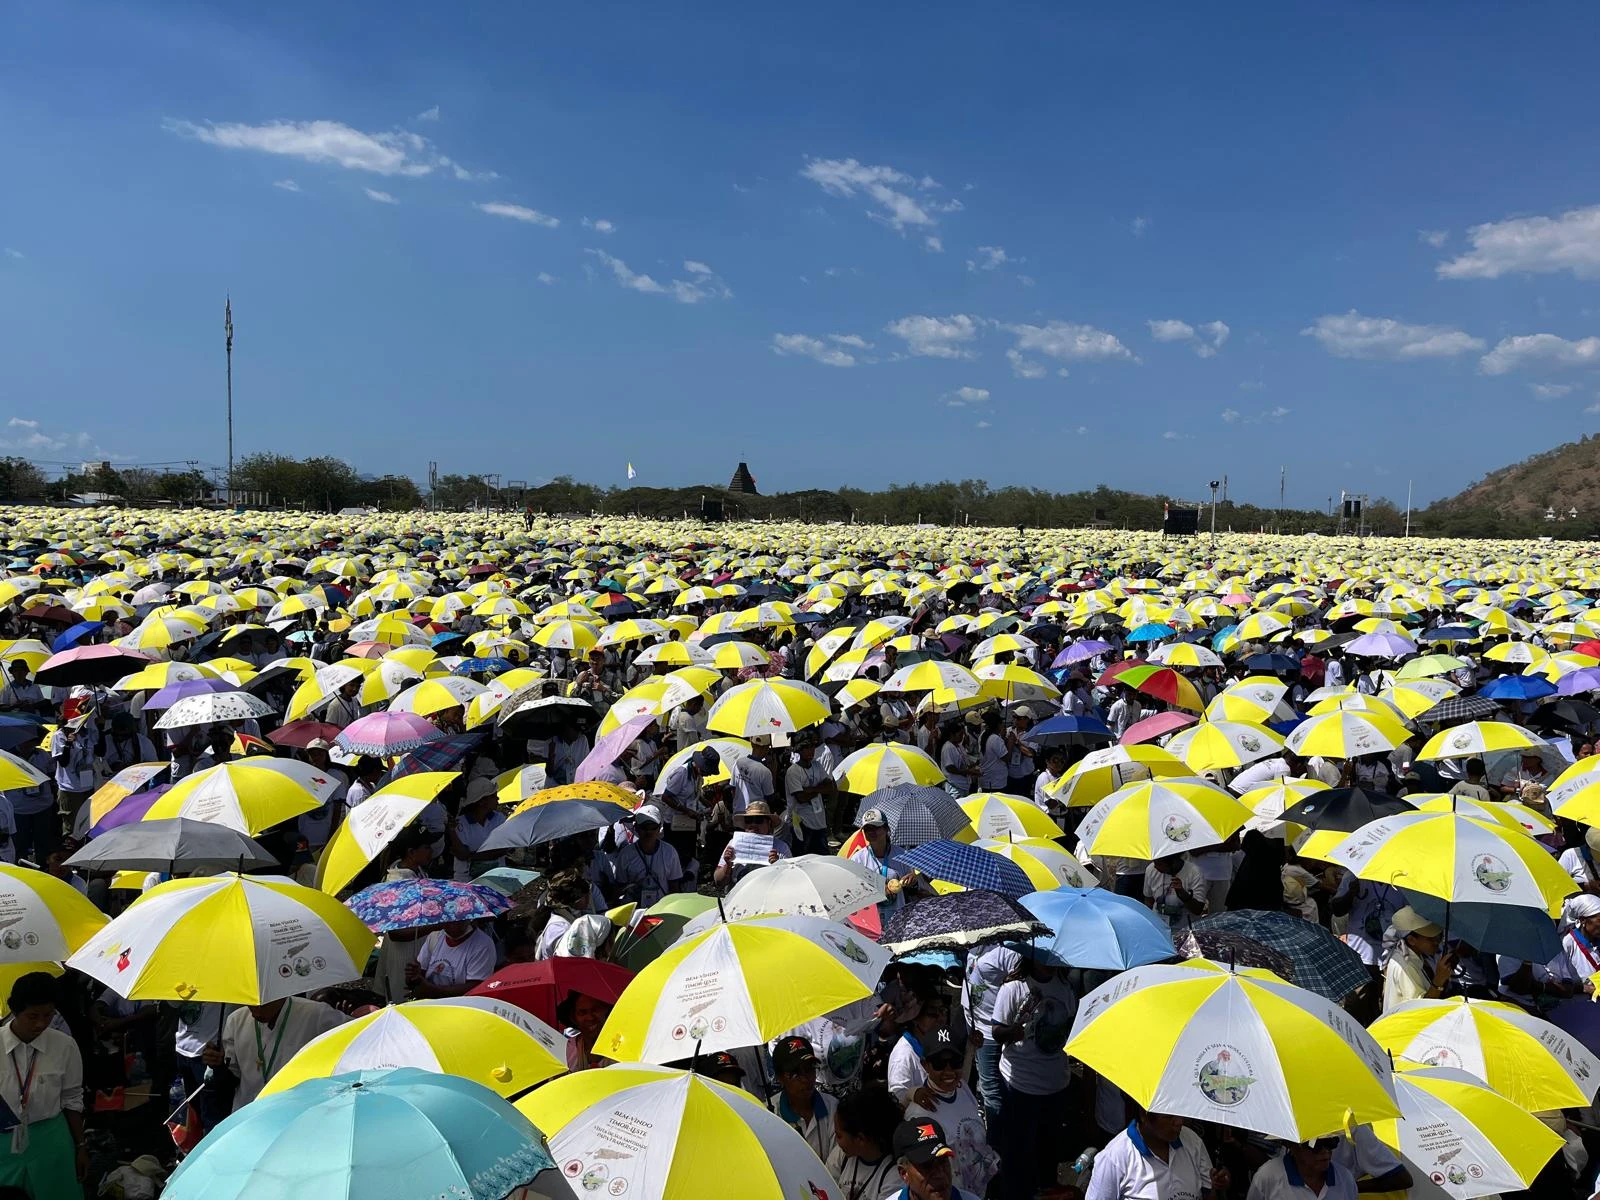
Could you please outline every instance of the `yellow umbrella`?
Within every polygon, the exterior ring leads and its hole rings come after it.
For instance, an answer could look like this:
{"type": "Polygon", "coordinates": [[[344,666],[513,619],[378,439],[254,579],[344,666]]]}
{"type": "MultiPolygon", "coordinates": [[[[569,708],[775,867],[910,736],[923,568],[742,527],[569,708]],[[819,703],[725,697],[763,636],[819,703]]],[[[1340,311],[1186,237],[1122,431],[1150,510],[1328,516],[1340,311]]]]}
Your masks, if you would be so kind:
{"type": "Polygon", "coordinates": [[[316,869],[315,886],[331,895],[336,895],[388,846],[449,784],[460,776],[460,771],[415,772],[390,782],[350,811],[325,848],[316,869]]]}
{"type": "Polygon", "coordinates": [[[144,820],[179,817],[216,822],[252,836],[281,822],[317,808],[330,800],[339,782],[313,766],[296,760],[265,757],[253,757],[216,765],[186,777],[152,804],[144,820]]]}
{"type": "Polygon", "coordinates": [[[46,872],[0,863],[0,909],[7,923],[0,933],[0,964],[16,964],[65,959],[106,924],[109,919],[70,884],[46,872]]]}
{"type": "Polygon", "coordinates": [[[1048,793],[1070,807],[1090,807],[1126,784],[1143,779],[1192,776],[1192,769],[1180,759],[1163,748],[1146,744],[1106,747],[1090,752],[1047,789],[1048,793]]]}
{"type": "Polygon", "coordinates": [[[957,803],[972,821],[973,829],[969,834],[956,840],[1041,838],[1052,839],[1061,836],[1061,830],[1050,817],[1030,801],[1003,793],[973,793],[957,803]]]}

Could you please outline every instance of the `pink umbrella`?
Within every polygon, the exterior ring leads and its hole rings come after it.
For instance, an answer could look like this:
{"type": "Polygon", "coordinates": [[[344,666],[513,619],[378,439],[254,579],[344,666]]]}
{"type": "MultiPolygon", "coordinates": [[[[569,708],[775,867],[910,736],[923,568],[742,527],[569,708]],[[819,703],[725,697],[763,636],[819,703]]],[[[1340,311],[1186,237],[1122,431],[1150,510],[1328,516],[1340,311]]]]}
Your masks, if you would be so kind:
{"type": "Polygon", "coordinates": [[[1128,745],[1149,742],[1159,737],[1185,728],[1198,722],[1199,718],[1193,714],[1176,711],[1169,711],[1156,714],[1133,724],[1120,739],[1120,744],[1128,745]]]}
{"type": "Polygon", "coordinates": [[[110,683],[155,661],[151,656],[108,644],[74,647],[53,655],[43,663],[35,674],[35,682],[43,686],[64,687],[110,683]]]}
{"type": "Polygon", "coordinates": [[[656,715],[644,714],[633,718],[598,739],[575,773],[575,782],[585,782],[595,779],[603,768],[610,766],[627,750],[645,728],[657,720],[656,715]]]}
{"type": "Polygon", "coordinates": [[[350,754],[381,758],[403,755],[443,736],[440,730],[426,719],[413,713],[382,711],[359,718],[339,733],[334,742],[350,754]]]}

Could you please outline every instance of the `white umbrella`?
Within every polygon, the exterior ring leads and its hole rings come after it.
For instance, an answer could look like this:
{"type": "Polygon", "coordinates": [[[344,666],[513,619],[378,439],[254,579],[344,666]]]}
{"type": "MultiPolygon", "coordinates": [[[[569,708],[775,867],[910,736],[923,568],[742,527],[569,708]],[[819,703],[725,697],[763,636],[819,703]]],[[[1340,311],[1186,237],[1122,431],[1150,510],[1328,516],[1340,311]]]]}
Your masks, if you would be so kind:
{"type": "Polygon", "coordinates": [[[250,720],[273,713],[273,707],[249,692],[203,693],[182,698],[173,704],[156,723],[156,729],[171,729],[197,725],[250,720]]]}
{"type": "Polygon", "coordinates": [[[704,931],[722,919],[737,920],[767,914],[814,916],[840,921],[866,907],[886,900],[885,880],[877,872],[861,864],[831,855],[808,854],[780,860],[761,870],[750,872],[727,893],[720,906],[696,917],[683,928],[680,938],[704,931]]]}

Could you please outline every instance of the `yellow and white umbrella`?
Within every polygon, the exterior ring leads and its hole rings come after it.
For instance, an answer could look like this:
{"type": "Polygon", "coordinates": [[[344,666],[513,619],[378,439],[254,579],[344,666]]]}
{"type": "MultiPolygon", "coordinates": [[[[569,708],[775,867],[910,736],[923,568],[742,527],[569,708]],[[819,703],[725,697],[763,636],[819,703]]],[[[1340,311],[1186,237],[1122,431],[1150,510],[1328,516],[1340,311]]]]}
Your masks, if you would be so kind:
{"type": "Polygon", "coordinates": [[[144,819],[183,817],[222,824],[251,836],[329,801],[340,782],[307,762],[269,757],[249,757],[208,768],[185,778],[154,802],[144,819]]]}
{"type": "Polygon", "coordinates": [[[957,802],[973,823],[973,831],[956,840],[1044,838],[1051,839],[1061,836],[1061,832],[1052,819],[1029,799],[999,793],[983,792],[970,795],[957,802]]]}
{"type": "Polygon", "coordinates": [[[945,777],[937,762],[920,748],[902,743],[887,742],[870,744],[848,755],[833,771],[833,777],[842,791],[865,795],[883,788],[903,784],[935,785],[943,782],[945,777]]]}
{"type": "Polygon", "coordinates": [[[23,964],[65,959],[108,923],[108,918],[69,883],[43,871],[0,864],[0,965],[23,964]]]}
{"type": "Polygon", "coordinates": [[[399,694],[388,704],[388,712],[411,712],[421,717],[459,707],[464,708],[473,698],[486,690],[486,684],[461,676],[442,676],[415,684],[399,694]]]}
{"type": "Polygon", "coordinates": [[[1047,789],[1048,793],[1069,807],[1090,807],[1129,783],[1152,778],[1179,778],[1192,776],[1193,770],[1179,758],[1161,747],[1145,744],[1107,746],[1090,752],[1047,789]]]}
{"type": "Polygon", "coordinates": [[[331,895],[336,895],[388,846],[461,772],[455,771],[417,772],[392,781],[351,810],[329,841],[317,865],[315,883],[318,888],[331,895]]]}
{"type": "Polygon", "coordinates": [[[1409,738],[1410,732],[1395,716],[1378,713],[1341,710],[1308,719],[1293,730],[1286,739],[1287,748],[1298,755],[1345,759],[1389,751],[1402,744],[1409,738]]]}
{"type": "Polygon", "coordinates": [[[1164,749],[1181,758],[1196,772],[1222,768],[1236,768],[1280,752],[1284,743],[1283,737],[1262,725],[1229,721],[1206,721],[1179,732],[1166,742],[1164,749]]]}
{"type": "Polygon", "coordinates": [[[1529,730],[1509,722],[1493,721],[1472,721],[1443,730],[1429,739],[1417,756],[1421,760],[1437,760],[1478,757],[1500,750],[1536,749],[1547,744],[1543,738],[1529,730]]]}
{"type": "Polygon", "coordinates": [[[825,693],[807,684],[783,679],[756,679],[735,686],[723,694],[708,711],[707,729],[744,738],[792,733],[804,728],[822,723],[829,716],[830,702],[825,693]]]}
{"type": "Polygon", "coordinates": [[[1220,844],[1249,821],[1252,811],[1226,790],[1201,779],[1157,779],[1127,785],[1094,805],[1077,828],[1081,846],[1090,854],[1152,860],[1220,844]]]}

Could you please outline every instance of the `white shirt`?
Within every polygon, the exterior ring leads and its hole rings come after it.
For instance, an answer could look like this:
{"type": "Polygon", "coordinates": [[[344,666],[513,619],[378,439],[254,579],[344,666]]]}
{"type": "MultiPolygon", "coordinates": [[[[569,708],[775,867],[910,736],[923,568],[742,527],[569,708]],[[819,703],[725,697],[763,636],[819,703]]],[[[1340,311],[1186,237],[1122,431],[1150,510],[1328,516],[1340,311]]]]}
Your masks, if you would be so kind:
{"type": "MultiPolygon", "coordinates": [[[[457,817],[455,827],[456,837],[469,852],[476,853],[493,831],[506,821],[505,815],[497,809],[491,809],[483,823],[472,822],[464,814],[457,817]]],[[[453,878],[460,883],[471,879],[474,863],[472,859],[454,858],[453,863],[453,878]]],[[[485,867],[492,866],[493,862],[484,862],[485,867]]]]}
{"type": "Polygon", "coordinates": [[[28,1125],[46,1120],[66,1111],[83,1112],[83,1074],[81,1054],[75,1041],[67,1034],[48,1028],[29,1043],[20,1042],[8,1021],[0,1031],[0,1096],[28,1125]],[[28,1085],[25,1110],[22,1100],[23,1083],[28,1085]]]}
{"type": "Polygon", "coordinates": [[[1280,755],[1258,761],[1240,770],[1226,786],[1237,795],[1243,795],[1252,790],[1269,785],[1278,779],[1288,777],[1293,774],[1290,766],[1280,755]]]}
{"type": "Polygon", "coordinates": [[[1210,882],[1191,858],[1185,860],[1176,875],[1169,875],[1159,870],[1153,863],[1145,868],[1143,893],[1157,915],[1164,919],[1175,937],[1187,930],[1199,914],[1193,914],[1177,894],[1177,884],[1181,883],[1188,892],[1204,906],[1209,894],[1210,882]]]}
{"type": "Polygon", "coordinates": [[[826,830],[828,826],[826,811],[821,796],[800,799],[796,793],[821,785],[827,778],[825,770],[814,758],[809,767],[797,761],[789,766],[785,773],[785,797],[789,807],[791,818],[797,820],[802,828],[813,830],[826,830]]]}
{"type": "Polygon", "coordinates": [[[922,1065],[918,1046],[908,1036],[902,1035],[891,1050],[887,1071],[887,1087],[891,1094],[903,1104],[908,1104],[913,1093],[928,1083],[928,1076],[922,1065]]]}
{"type": "Polygon", "coordinates": [[[965,749],[953,742],[947,742],[940,753],[940,765],[946,777],[946,785],[964,795],[970,791],[970,776],[963,773],[968,767],[968,757],[965,749]]]}
{"type": "Polygon", "coordinates": [[[349,1018],[332,1006],[303,997],[295,997],[285,1002],[274,1026],[267,1026],[256,1021],[247,1006],[234,1009],[222,1023],[222,1048],[226,1063],[240,1081],[234,1097],[233,1110],[237,1111],[258,1096],[265,1085],[301,1048],[322,1034],[345,1023],[349,1018]]]}
{"type": "Polygon", "coordinates": [[[1069,1061],[1063,1050],[1076,1013],[1077,999],[1068,984],[1058,977],[1045,982],[1030,977],[1003,983],[995,1000],[992,1020],[994,1026],[1022,1026],[1023,1038],[1006,1044],[1001,1050],[1000,1073],[1006,1084],[1019,1092],[1041,1096],[1060,1092],[1068,1085],[1069,1061]]]}
{"type": "Polygon", "coordinates": [[[418,954],[417,962],[427,982],[437,987],[454,987],[465,983],[482,981],[494,973],[497,955],[493,939],[482,930],[475,929],[460,943],[452,946],[443,930],[436,930],[425,938],[418,954]]]}
{"type": "Polygon", "coordinates": [[[1009,753],[1005,739],[1000,734],[988,734],[983,738],[980,765],[980,786],[987,791],[1004,791],[1009,777],[1008,757],[1009,753]]]}
{"type": "Polygon", "coordinates": [[[906,1108],[906,1119],[934,1119],[944,1129],[946,1143],[956,1152],[953,1162],[955,1184],[977,1195],[984,1195],[992,1179],[997,1172],[999,1159],[989,1143],[980,1107],[969,1086],[962,1081],[953,1097],[940,1097],[932,1110],[913,1103],[906,1108]]]}
{"type": "Polygon", "coordinates": [[[1354,1175],[1349,1171],[1331,1163],[1325,1176],[1322,1189],[1316,1192],[1301,1178],[1289,1154],[1286,1152],[1264,1164],[1257,1170],[1250,1183],[1247,1200],[1357,1200],[1357,1184],[1354,1175]]]}
{"type": "Polygon", "coordinates": [[[1432,987],[1432,968],[1402,940],[1396,944],[1384,969],[1384,986],[1382,1011],[1385,1015],[1411,1000],[1423,998],[1432,987]]]}
{"type": "Polygon", "coordinates": [[[1200,1137],[1189,1127],[1182,1128],[1178,1141],[1170,1147],[1166,1163],[1149,1151],[1135,1125],[1116,1135],[1097,1156],[1085,1194],[1085,1200],[1198,1200],[1211,1185],[1212,1162],[1200,1137]]]}
{"type": "Polygon", "coordinates": [[[1000,988],[1022,962],[1021,954],[998,943],[969,958],[962,991],[962,1005],[969,1024],[987,1039],[992,1038],[994,1009],[1000,988]]]}
{"type": "Polygon", "coordinates": [[[733,810],[735,815],[742,815],[750,802],[755,800],[766,801],[772,797],[774,788],[772,771],[762,763],[752,758],[745,758],[737,761],[731,768],[734,783],[733,810]]]}

